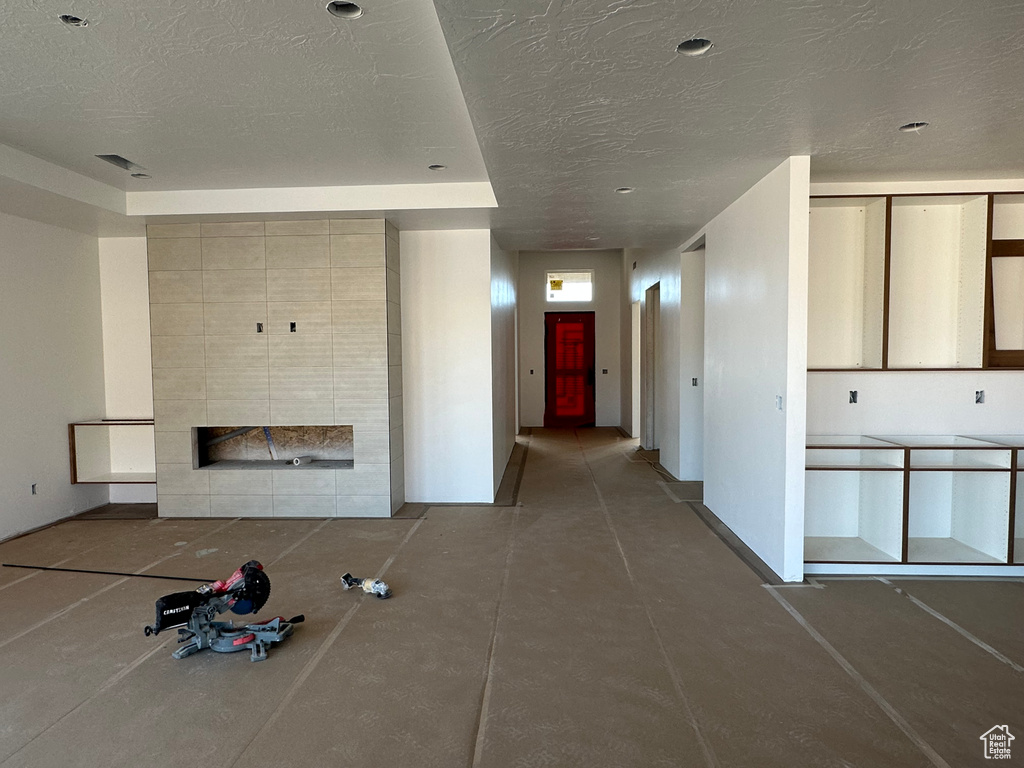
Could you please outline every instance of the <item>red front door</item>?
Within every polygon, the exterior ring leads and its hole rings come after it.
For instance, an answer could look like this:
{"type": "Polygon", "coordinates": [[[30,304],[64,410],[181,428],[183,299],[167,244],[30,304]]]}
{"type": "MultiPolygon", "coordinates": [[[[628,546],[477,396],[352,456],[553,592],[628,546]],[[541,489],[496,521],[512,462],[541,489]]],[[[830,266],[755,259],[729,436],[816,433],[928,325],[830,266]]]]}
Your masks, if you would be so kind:
{"type": "Polygon", "coordinates": [[[566,427],[593,426],[595,422],[595,353],[594,312],[554,313],[545,313],[545,365],[546,387],[544,427],[566,427]]]}

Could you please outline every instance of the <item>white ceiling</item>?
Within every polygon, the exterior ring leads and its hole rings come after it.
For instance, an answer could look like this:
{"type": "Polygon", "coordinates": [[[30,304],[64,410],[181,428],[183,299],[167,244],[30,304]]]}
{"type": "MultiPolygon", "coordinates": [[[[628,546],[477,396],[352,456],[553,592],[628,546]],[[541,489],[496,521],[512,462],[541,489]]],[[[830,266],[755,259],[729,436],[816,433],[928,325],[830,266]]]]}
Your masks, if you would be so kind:
{"type": "MultiPolygon", "coordinates": [[[[316,187],[490,181],[499,207],[485,219],[507,249],[667,247],[683,241],[789,154],[811,154],[814,180],[1024,177],[1024,3],[983,0],[771,0],[503,0],[500,6],[473,0],[424,0],[364,0],[365,16],[349,22],[327,14],[324,0],[181,0],[5,0],[0,9],[0,143],[126,191],[316,187]],[[153,179],[142,182],[92,156],[117,153],[146,167],[153,179]],[[677,43],[698,35],[716,43],[710,54],[694,60],[675,53],[677,43]],[[87,17],[91,26],[75,30],[57,22],[60,12],[87,17]],[[919,135],[898,133],[897,125],[921,119],[932,125],[919,135]],[[449,166],[439,174],[425,169],[431,162],[449,166]],[[614,193],[620,185],[637,188],[630,196],[614,193]]],[[[440,226],[458,226],[460,219],[449,210],[440,226]]],[[[414,219],[429,226],[428,211],[414,219]]]]}

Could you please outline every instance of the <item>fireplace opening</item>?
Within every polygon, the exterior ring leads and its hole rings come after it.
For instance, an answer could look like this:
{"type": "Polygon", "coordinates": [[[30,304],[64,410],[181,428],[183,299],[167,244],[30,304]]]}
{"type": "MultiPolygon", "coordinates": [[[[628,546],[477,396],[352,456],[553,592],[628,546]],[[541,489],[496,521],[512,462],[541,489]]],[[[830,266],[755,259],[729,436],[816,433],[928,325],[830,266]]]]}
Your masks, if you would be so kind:
{"type": "Polygon", "coordinates": [[[192,431],[194,468],[217,469],[292,469],[297,470],[342,469],[353,467],[353,429],[351,425],[327,426],[231,426],[195,427],[192,431]]]}

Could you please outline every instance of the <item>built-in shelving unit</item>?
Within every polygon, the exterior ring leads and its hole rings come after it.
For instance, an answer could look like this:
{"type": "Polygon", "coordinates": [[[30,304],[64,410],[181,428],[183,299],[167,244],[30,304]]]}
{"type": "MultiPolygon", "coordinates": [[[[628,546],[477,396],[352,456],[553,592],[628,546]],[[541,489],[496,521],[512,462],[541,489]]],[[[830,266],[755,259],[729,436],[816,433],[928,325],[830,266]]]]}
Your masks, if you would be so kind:
{"type": "Polygon", "coordinates": [[[154,419],[98,419],[68,424],[70,467],[70,480],[72,484],[152,484],[156,482],[154,447],[154,419]],[[119,453],[118,446],[130,446],[135,449],[123,452],[139,461],[138,466],[121,467],[112,461],[112,455],[119,453]]]}
{"type": "Polygon", "coordinates": [[[893,563],[927,565],[1002,565],[1024,562],[1022,549],[1021,500],[1016,491],[1024,466],[1024,436],[813,436],[808,438],[805,508],[805,561],[809,563],[893,563]]]}
{"type": "Polygon", "coordinates": [[[864,436],[825,436],[808,439],[805,502],[805,560],[816,562],[900,562],[902,550],[903,487],[904,450],[893,444],[864,436]]]}
{"type": "Polygon", "coordinates": [[[944,370],[1024,367],[1024,194],[942,194],[812,198],[810,205],[808,335],[808,363],[810,370],[944,370]]]}

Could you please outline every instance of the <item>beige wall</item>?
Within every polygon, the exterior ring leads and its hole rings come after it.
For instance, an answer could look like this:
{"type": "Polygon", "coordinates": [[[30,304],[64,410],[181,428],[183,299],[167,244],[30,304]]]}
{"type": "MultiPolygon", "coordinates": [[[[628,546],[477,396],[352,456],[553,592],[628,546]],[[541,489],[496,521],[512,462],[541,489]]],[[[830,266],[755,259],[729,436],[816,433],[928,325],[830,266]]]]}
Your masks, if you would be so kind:
{"type": "MultiPolygon", "coordinates": [[[[109,419],[152,418],[153,410],[148,289],[147,245],[146,237],[100,238],[98,243],[102,310],[105,396],[105,417],[109,419]]],[[[151,426],[115,428],[109,431],[110,472],[155,472],[154,432],[151,426]]],[[[142,484],[112,484],[109,490],[111,503],[151,503],[157,501],[155,486],[142,484]]]]}

